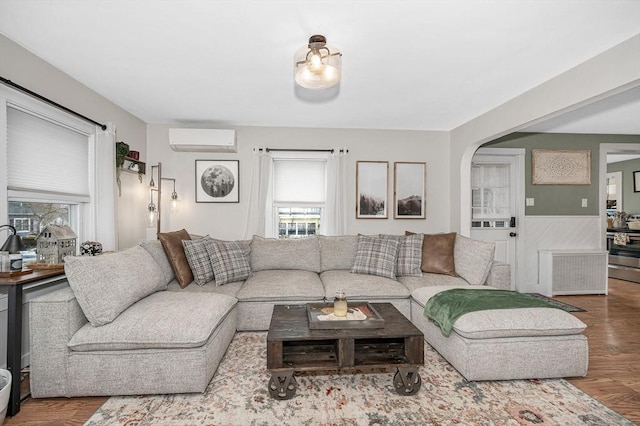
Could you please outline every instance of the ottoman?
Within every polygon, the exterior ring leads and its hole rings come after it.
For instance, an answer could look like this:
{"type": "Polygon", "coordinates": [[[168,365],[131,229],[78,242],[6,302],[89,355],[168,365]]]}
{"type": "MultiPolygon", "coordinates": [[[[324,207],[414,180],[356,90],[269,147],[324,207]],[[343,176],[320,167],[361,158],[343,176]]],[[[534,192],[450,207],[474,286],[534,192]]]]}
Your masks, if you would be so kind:
{"type": "MultiPolygon", "coordinates": [[[[469,381],[573,377],[586,375],[588,364],[588,345],[586,337],[582,333],[587,327],[582,321],[561,309],[543,308],[501,309],[472,312],[464,315],[457,319],[449,336],[445,336],[437,325],[423,315],[424,305],[432,296],[453,286],[420,287],[412,292],[411,320],[424,334],[425,340],[437,351],[460,373],[469,381]]],[[[460,288],[491,288],[486,286],[460,286],[460,288]]]]}

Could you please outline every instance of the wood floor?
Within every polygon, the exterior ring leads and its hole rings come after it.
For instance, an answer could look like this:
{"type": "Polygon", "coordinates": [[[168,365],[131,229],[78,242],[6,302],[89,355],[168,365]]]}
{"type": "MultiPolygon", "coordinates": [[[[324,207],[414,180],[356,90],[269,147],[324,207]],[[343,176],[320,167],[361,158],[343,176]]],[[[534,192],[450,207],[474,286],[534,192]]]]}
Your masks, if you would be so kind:
{"type": "MultiPolygon", "coordinates": [[[[640,285],[620,280],[609,279],[609,296],[559,296],[557,299],[580,307],[588,311],[574,314],[589,326],[586,333],[589,341],[589,374],[583,378],[568,379],[572,384],[634,422],[640,425],[640,285]]],[[[79,398],[28,399],[22,403],[21,410],[15,417],[5,419],[5,426],[82,425],[98,409],[107,398],[101,397],[79,398]]]]}

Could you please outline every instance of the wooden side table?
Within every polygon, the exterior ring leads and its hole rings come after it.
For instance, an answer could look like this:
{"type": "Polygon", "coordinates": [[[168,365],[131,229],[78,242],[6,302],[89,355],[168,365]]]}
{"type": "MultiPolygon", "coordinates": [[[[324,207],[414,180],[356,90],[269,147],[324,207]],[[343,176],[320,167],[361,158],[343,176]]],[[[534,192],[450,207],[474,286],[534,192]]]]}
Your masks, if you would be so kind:
{"type": "Polygon", "coordinates": [[[5,278],[0,278],[0,286],[8,286],[8,304],[7,353],[7,368],[11,373],[13,378],[10,393],[9,404],[7,410],[7,416],[15,416],[20,410],[21,357],[22,341],[22,319],[23,289],[25,284],[36,283],[40,281],[48,281],[55,277],[64,278],[64,269],[58,269],[56,270],[50,270],[34,271],[28,274],[5,278]]]}

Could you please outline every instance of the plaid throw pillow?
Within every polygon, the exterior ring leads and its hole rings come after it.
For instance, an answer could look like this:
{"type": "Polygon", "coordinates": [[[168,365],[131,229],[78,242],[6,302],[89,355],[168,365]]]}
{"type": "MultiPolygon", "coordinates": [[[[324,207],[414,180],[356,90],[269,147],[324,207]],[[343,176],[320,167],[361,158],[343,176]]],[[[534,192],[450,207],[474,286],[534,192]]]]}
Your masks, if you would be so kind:
{"type": "Polygon", "coordinates": [[[216,284],[219,286],[227,283],[245,280],[251,275],[251,270],[248,258],[248,254],[244,251],[239,243],[234,241],[223,241],[213,240],[211,244],[206,245],[214,272],[216,284]]]}
{"type": "Polygon", "coordinates": [[[422,260],[422,256],[423,234],[416,234],[404,236],[400,235],[386,235],[382,234],[378,237],[385,239],[390,239],[398,241],[400,244],[398,250],[396,276],[422,276],[421,266],[422,260]]]}
{"type": "Polygon", "coordinates": [[[187,260],[193,275],[193,280],[197,285],[202,286],[214,279],[214,274],[209,255],[205,246],[214,240],[208,236],[203,237],[203,238],[195,240],[183,240],[182,242],[187,260]]]}
{"type": "Polygon", "coordinates": [[[363,235],[359,235],[355,261],[351,271],[352,273],[376,275],[396,280],[397,258],[400,242],[392,239],[385,239],[363,235]]]}

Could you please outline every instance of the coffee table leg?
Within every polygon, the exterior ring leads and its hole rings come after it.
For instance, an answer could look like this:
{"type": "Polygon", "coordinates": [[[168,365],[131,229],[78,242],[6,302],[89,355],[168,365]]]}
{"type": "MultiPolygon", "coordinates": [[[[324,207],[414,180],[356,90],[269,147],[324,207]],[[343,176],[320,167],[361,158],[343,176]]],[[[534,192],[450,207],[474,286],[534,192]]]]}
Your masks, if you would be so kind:
{"type": "Polygon", "coordinates": [[[393,382],[394,388],[399,395],[412,395],[418,392],[421,387],[421,378],[418,372],[418,367],[398,367],[398,371],[394,374],[393,382]]]}
{"type": "Polygon", "coordinates": [[[297,387],[297,382],[292,371],[283,372],[273,373],[269,381],[268,388],[270,394],[274,399],[285,400],[292,398],[295,394],[297,387]]]}

